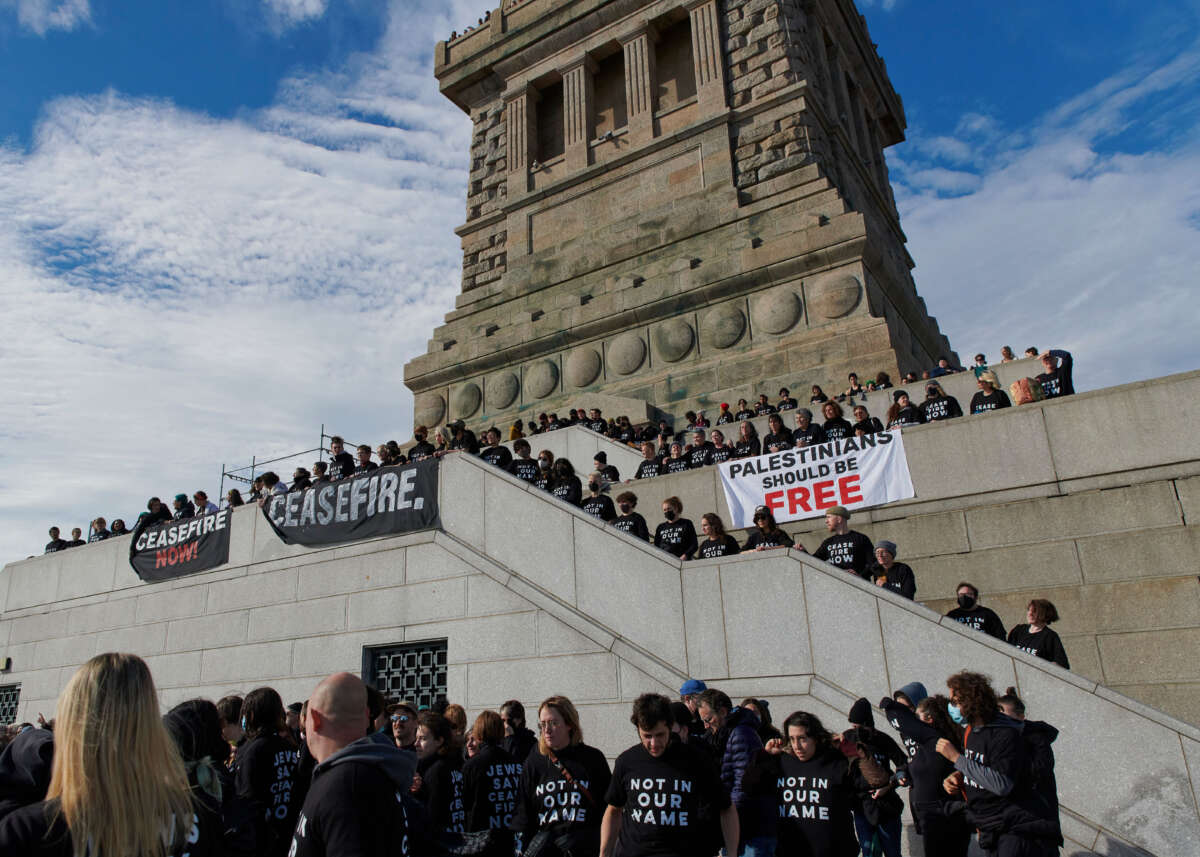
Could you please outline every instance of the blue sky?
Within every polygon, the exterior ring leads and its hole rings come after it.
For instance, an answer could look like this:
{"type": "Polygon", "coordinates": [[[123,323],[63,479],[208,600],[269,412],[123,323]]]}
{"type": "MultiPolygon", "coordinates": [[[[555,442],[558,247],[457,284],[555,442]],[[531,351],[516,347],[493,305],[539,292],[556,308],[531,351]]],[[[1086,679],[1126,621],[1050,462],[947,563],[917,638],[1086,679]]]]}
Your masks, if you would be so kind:
{"type": "MultiPolygon", "coordinates": [[[[431,58],[435,41],[477,20],[491,3],[448,0],[0,0],[0,308],[6,320],[0,387],[0,561],[39,552],[49,524],[84,527],[94,515],[132,519],[148,497],[204,488],[215,495],[220,465],[312,446],[322,422],[356,440],[407,439],[412,405],[401,370],[455,301],[461,258],[453,228],[463,220],[470,121],[437,93],[431,58]]],[[[887,153],[919,290],[964,360],[978,349],[994,356],[1002,344],[1066,347],[1077,355],[1077,383],[1089,389],[1198,367],[1196,294],[1200,252],[1200,0],[982,4],[912,0],[864,0],[860,5],[907,110],[908,140],[887,153]]]]}

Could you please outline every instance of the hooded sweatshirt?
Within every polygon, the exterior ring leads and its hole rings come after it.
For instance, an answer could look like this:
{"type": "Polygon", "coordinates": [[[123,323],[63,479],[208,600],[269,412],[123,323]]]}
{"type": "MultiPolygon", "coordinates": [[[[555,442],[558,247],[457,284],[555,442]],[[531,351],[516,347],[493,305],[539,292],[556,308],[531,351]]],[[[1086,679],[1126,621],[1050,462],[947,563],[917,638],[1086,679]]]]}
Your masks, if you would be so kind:
{"type": "Polygon", "coordinates": [[[297,821],[290,854],[294,857],[405,857],[414,851],[410,848],[412,801],[407,796],[416,766],[416,755],[375,743],[364,737],[346,746],[316,766],[311,786],[297,821]]]}
{"type": "Polygon", "coordinates": [[[15,737],[0,755],[0,818],[22,807],[44,800],[50,781],[54,750],[53,733],[46,729],[27,729],[15,737]]]}
{"type": "Polygon", "coordinates": [[[264,733],[249,740],[238,748],[233,767],[235,788],[238,797],[250,803],[257,816],[259,851],[265,855],[287,855],[289,838],[295,823],[296,807],[290,798],[294,771],[298,761],[298,752],[276,734],[264,733]]]}

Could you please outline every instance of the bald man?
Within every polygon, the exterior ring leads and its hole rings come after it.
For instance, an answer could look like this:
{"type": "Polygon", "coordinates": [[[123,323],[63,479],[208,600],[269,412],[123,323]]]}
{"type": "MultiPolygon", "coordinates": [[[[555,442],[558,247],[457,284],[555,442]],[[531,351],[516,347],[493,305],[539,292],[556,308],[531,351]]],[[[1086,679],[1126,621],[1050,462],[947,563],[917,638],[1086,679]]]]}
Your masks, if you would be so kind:
{"type": "Polygon", "coordinates": [[[317,763],[310,788],[297,821],[290,857],[401,857],[410,853],[409,832],[404,803],[416,766],[416,755],[372,741],[367,735],[370,725],[366,685],[355,675],[340,672],[321,681],[308,701],[304,717],[307,746],[317,763]]]}

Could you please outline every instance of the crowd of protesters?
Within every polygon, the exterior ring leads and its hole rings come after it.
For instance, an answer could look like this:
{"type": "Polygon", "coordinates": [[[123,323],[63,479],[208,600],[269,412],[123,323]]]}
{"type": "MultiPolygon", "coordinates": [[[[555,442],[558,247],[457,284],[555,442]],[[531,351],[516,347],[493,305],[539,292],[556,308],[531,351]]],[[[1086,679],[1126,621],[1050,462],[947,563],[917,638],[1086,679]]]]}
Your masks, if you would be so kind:
{"type": "Polygon", "coordinates": [[[926,855],[965,857],[974,837],[987,855],[1056,856],[1062,843],[1052,745],[1059,732],[1051,725],[1026,719],[1024,704],[1012,688],[999,696],[984,675],[963,671],[947,678],[944,693],[929,695],[923,682],[913,680],[879,702],[880,712],[902,741],[876,728],[872,706],[864,697],[850,706],[845,730],[830,729],[812,712],[794,711],[775,727],[768,700],[750,696],[737,706],[725,692],[689,678],[675,700],[653,693],[640,695],[630,707],[630,746],[613,761],[585,740],[579,711],[567,696],[553,695],[538,704],[533,725],[516,698],[469,720],[463,706],[442,704],[426,709],[386,698],[353,674],[339,672],[321,681],[306,701],[285,705],[270,686],[218,700],[189,699],[161,717],[151,671],[135,654],[101,654],[78,669],[59,698],[55,718],[40,729],[24,723],[0,754],[0,854],[150,857],[311,857],[435,857],[472,854],[494,857],[731,857],[901,855],[901,816],[907,800],[926,855]]]}

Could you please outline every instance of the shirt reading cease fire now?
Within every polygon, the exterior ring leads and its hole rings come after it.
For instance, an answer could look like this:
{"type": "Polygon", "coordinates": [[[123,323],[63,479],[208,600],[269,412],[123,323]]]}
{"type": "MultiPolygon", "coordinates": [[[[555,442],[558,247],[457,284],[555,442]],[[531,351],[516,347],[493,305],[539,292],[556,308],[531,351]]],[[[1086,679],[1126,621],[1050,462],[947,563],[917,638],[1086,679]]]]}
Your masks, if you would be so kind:
{"type": "Polygon", "coordinates": [[[751,527],[754,510],[762,505],[770,508],[776,520],[781,522],[817,517],[833,506],[843,506],[850,509],[879,505],[913,497],[914,493],[900,431],[891,431],[846,438],[720,464],[721,479],[732,520],[731,528],[751,527]]]}

